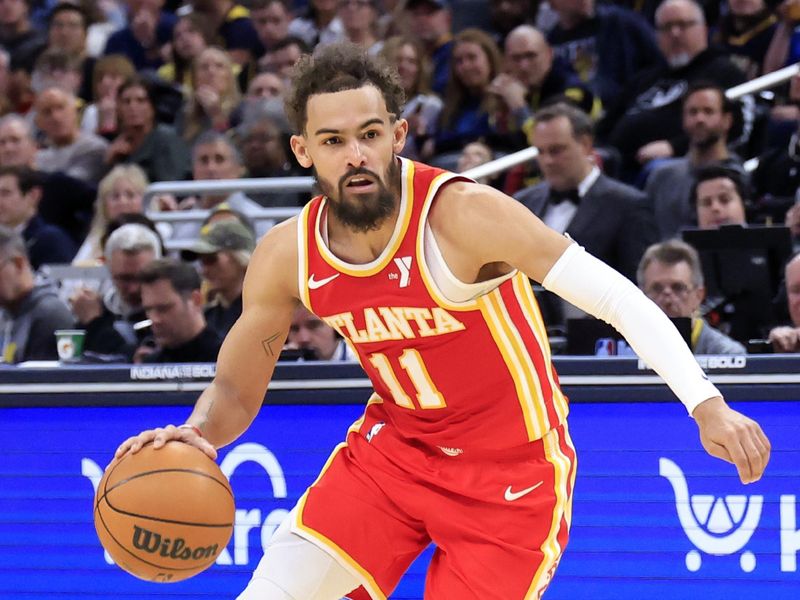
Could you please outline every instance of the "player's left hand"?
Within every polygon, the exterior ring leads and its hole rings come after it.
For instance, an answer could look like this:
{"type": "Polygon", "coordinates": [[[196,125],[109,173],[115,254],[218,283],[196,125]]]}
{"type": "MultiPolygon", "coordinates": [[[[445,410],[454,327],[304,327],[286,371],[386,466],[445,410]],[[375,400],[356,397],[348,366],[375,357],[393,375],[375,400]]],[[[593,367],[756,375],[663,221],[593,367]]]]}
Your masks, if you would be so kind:
{"type": "Polygon", "coordinates": [[[735,464],[742,483],[751,483],[760,479],[768,463],[771,449],[770,443],[760,426],[753,420],[730,408],[720,396],[706,400],[696,407],[692,414],[698,425],[702,445],[710,455],[735,464]]]}

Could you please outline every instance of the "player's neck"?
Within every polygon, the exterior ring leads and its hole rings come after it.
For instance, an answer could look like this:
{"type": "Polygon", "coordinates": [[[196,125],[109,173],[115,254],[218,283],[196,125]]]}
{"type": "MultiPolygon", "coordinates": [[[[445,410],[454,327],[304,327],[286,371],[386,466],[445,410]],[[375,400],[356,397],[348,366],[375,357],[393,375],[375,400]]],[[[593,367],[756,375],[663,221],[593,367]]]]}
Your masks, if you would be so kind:
{"type": "Polygon", "coordinates": [[[379,224],[377,228],[366,231],[356,229],[341,222],[329,210],[327,216],[328,247],[334,254],[342,260],[353,264],[365,264],[371,262],[379,257],[389,243],[395,230],[400,210],[400,204],[399,199],[395,204],[391,214],[379,224]]]}

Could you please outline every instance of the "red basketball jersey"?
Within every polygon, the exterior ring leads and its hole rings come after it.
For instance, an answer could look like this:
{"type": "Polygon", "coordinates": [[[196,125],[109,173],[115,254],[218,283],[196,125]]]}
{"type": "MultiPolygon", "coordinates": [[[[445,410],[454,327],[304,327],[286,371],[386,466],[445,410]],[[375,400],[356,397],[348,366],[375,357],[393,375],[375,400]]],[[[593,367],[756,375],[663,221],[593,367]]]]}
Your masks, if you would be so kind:
{"type": "Polygon", "coordinates": [[[425,258],[423,242],[426,217],[439,189],[460,176],[402,158],[402,188],[399,214],[393,235],[383,253],[369,264],[353,265],[338,259],[325,243],[327,200],[320,195],[305,206],[298,221],[299,283],[302,301],[308,308],[338,331],[353,347],[377,394],[367,409],[368,424],[383,421],[392,425],[400,435],[442,448],[445,453],[460,453],[466,449],[504,449],[539,439],[563,422],[569,409],[552,364],[545,328],[527,277],[519,271],[488,292],[471,301],[454,303],[445,298],[434,282],[425,258]]]}

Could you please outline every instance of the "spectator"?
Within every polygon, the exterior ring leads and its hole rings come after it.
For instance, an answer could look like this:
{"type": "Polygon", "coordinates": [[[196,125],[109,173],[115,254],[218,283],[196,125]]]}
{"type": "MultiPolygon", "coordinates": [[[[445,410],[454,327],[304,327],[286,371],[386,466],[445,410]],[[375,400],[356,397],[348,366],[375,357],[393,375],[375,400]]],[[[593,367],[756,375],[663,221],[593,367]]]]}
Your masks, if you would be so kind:
{"type": "Polygon", "coordinates": [[[785,270],[785,285],[791,325],[775,327],[769,333],[768,338],[776,352],[800,352],[800,254],[796,254],[787,264],[785,270]]]}
{"type": "Polygon", "coordinates": [[[119,132],[106,153],[106,164],[110,167],[120,163],[134,163],[142,168],[151,182],[185,179],[190,170],[189,155],[187,147],[181,138],[165,125],[156,124],[154,91],[151,85],[141,78],[135,77],[123,83],[119,90],[117,101],[119,132]]]}
{"type": "Polygon", "coordinates": [[[117,132],[117,100],[119,89],[125,81],[135,76],[135,68],[129,60],[121,55],[109,55],[98,59],[95,63],[91,78],[92,86],[92,98],[93,102],[84,109],[81,120],[81,130],[87,133],[93,133],[111,140],[117,132]]]}
{"type": "MultiPolygon", "coordinates": [[[[228,137],[217,132],[210,131],[201,135],[195,144],[192,154],[193,164],[192,171],[194,180],[215,180],[240,178],[244,173],[244,167],[238,150],[228,137]]],[[[232,194],[217,194],[189,197],[177,202],[174,198],[168,197],[159,198],[159,209],[166,210],[211,209],[224,202],[232,208],[251,218],[261,212],[261,207],[242,192],[236,192],[232,194]]],[[[199,226],[195,223],[176,224],[170,237],[174,240],[184,241],[196,239],[199,234],[199,226]]],[[[255,224],[259,238],[275,223],[271,220],[260,220],[255,224]]]]}
{"type": "Polygon", "coordinates": [[[252,232],[239,221],[228,219],[202,227],[199,239],[186,250],[181,252],[182,259],[191,262],[199,260],[207,301],[204,311],[206,322],[221,338],[225,337],[242,312],[242,290],[245,273],[255,247],[255,240],[252,232]]]}
{"type": "MultiPolygon", "coordinates": [[[[381,53],[385,60],[396,67],[405,95],[406,100],[401,117],[407,120],[409,125],[405,145],[401,153],[406,158],[419,159],[425,142],[435,136],[443,104],[440,98],[430,90],[431,68],[430,61],[419,42],[414,38],[407,36],[395,36],[386,40],[381,53]]],[[[429,148],[426,153],[431,154],[433,149],[429,148]]]]}
{"type": "Polygon", "coordinates": [[[127,0],[128,8],[128,22],[127,26],[111,35],[106,43],[105,54],[121,54],[125,56],[131,61],[138,71],[158,69],[163,63],[163,48],[168,45],[172,37],[172,31],[177,18],[172,14],[163,10],[164,0],[127,0]]]}
{"type": "Polygon", "coordinates": [[[509,33],[521,25],[542,25],[538,20],[541,0],[490,0],[489,6],[491,25],[488,31],[493,35],[499,47],[503,47],[509,33]]]}
{"type": "Polygon", "coordinates": [[[520,148],[525,146],[533,126],[533,113],[541,107],[557,100],[573,102],[585,112],[591,114],[594,107],[594,96],[565,62],[553,60],[553,51],[540,31],[529,25],[521,25],[508,34],[505,43],[505,71],[497,76],[491,83],[490,90],[498,99],[498,106],[494,114],[495,126],[501,132],[516,133],[520,141],[520,148]]]}
{"type": "Polygon", "coordinates": [[[258,103],[262,101],[273,99],[282,99],[285,92],[285,82],[277,73],[271,72],[263,72],[257,74],[250,80],[245,98],[245,102],[258,103]]]}
{"type": "Polygon", "coordinates": [[[28,249],[28,257],[33,268],[37,269],[43,264],[69,263],[76,252],[76,245],[66,232],[54,225],[45,222],[38,213],[38,209],[42,194],[41,184],[36,172],[26,167],[6,166],[0,168],[0,224],[20,231],[28,249]]]}
{"type": "Polygon", "coordinates": [[[138,213],[143,213],[143,196],[148,184],[146,176],[142,170],[137,165],[117,165],[99,183],[98,196],[94,214],[88,234],[84,242],[73,259],[73,264],[96,264],[102,261],[103,255],[102,238],[109,223],[123,214],[138,213]]]}
{"type": "Polygon", "coordinates": [[[704,279],[699,257],[696,250],[682,241],[672,240],[650,246],[644,254],[637,270],[638,285],[650,299],[658,305],[669,318],[691,318],[691,347],[694,354],[745,354],[746,350],[744,346],[711,326],[700,314],[700,307],[705,295],[704,279]]]}
{"type": "Polygon", "coordinates": [[[203,313],[203,302],[200,276],[191,265],[170,259],[156,260],[143,270],[140,275],[142,303],[147,316],[151,321],[152,336],[156,346],[141,345],[137,350],[133,362],[160,363],[215,362],[222,341],[218,334],[207,325],[203,313]]]}
{"type": "Polygon", "coordinates": [[[759,156],[758,166],[751,177],[759,198],[782,198],[790,203],[794,201],[795,192],[800,186],[800,111],[798,107],[800,103],[800,75],[796,75],[790,80],[789,89],[789,99],[793,104],[792,108],[795,122],[795,131],[790,137],[788,144],[769,148],[759,156]]]}
{"type": "Polygon", "coordinates": [[[202,14],[194,12],[179,18],[173,30],[173,37],[171,47],[171,61],[161,66],[158,70],[158,76],[165,81],[179,85],[186,95],[190,94],[193,86],[191,68],[194,62],[206,48],[212,45],[214,41],[214,31],[211,25],[202,14]]]}
{"type": "Polygon", "coordinates": [[[644,194],[601,173],[594,163],[592,124],[590,118],[577,108],[563,102],[541,109],[534,117],[533,144],[540,151],[537,159],[545,181],[523,190],[514,196],[548,225],[557,231],[567,233],[588,251],[633,280],[640,259],[646,248],[656,240],[656,231],[652,216],[648,210],[644,194]]]}
{"type": "Polygon", "coordinates": [[[0,341],[1,353],[0,362],[15,363],[30,360],[44,360],[57,358],[55,331],[59,329],[68,329],[74,327],[74,320],[67,307],[58,297],[57,290],[52,282],[35,283],[33,270],[27,256],[26,245],[21,236],[8,227],[0,225],[0,307],[5,323],[5,330],[0,341]]]}
{"type": "Polygon", "coordinates": [[[338,17],[342,23],[346,39],[353,43],[361,46],[366,49],[369,54],[379,54],[384,42],[379,37],[379,26],[380,8],[377,4],[378,0],[339,0],[338,17]]]}
{"type": "Polygon", "coordinates": [[[48,49],[72,56],[80,60],[81,64],[82,85],[78,92],[79,97],[88,102],[92,98],[91,79],[93,70],[96,59],[87,55],[86,44],[87,40],[88,18],[86,13],[82,7],[64,0],[56,5],[49,14],[47,34],[48,38],[48,49]]]}
{"type": "Polygon", "coordinates": [[[225,51],[215,47],[209,47],[202,51],[192,65],[192,92],[186,103],[179,128],[188,143],[192,143],[202,132],[210,130],[225,131],[229,128],[231,112],[239,105],[241,99],[232,61],[225,51]]]}
{"type": "MultiPolygon", "coordinates": [[[[38,212],[45,222],[58,226],[67,232],[77,245],[83,240],[92,213],[95,196],[95,191],[93,186],[60,172],[40,173],[38,177],[42,192],[38,212]]],[[[28,121],[16,115],[8,115],[0,119],[0,166],[14,166],[34,169],[36,162],[37,150],[28,121]]]]}
{"type": "Polygon", "coordinates": [[[276,73],[284,79],[285,85],[287,85],[294,66],[301,56],[309,52],[309,48],[302,39],[290,35],[278,42],[270,49],[268,49],[258,61],[258,67],[259,71],[276,73]]]}
{"type": "Polygon", "coordinates": [[[764,72],[771,72],[794,63],[800,60],[800,12],[798,0],[784,0],[776,6],[776,13],[779,19],[764,60],[764,72]]]}
{"type": "Polygon", "coordinates": [[[18,115],[7,115],[0,120],[0,166],[24,166],[33,168],[36,162],[36,157],[38,150],[28,122],[18,115]]]}
{"type": "MultiPolygon", "coordinates": [[[[490,147],[480,141],[476,141],[466,145],[459,156],[456,167],[456,172],[461,173],[473,168],[490,162],[493,158],[493,153],[490,147]]],[[[487,176],[482,178],[476,179],[479,183],[490,184],[490,180],[487,176]]]]}
{"type": "Polygon", "coordinates": [[[142,329],[135,330],[133,325],[146,319],[142,306],[141,286],[139,277],[144,268],[153,261],[161,257],[161,240],[157,234],[144,225],[131,223],[119,227],[109,236],[104,249],[105,262],[108,267],[113,286],[102,296],[96,292],[85,288],[77,290],[70,300],[71,308],[81,327],[85,329],[84,351],[116,357],[122,362],[130,362],[142,334],[142,329]]]}
{"type": "Polygon", "coordinates": [[[443,96],[448,83],[451,56],[453,47],[452,20],[452,13],[448,0],[408,0],[405,5],[405,10],[408,14],[409,30],[419,38],[425,49],[426,55],[433,65],[433,70],[430,85],[432,90],[439,95],[443,96]]]}
{"type": "Polygon", "coordinates": [[[753,79],[765,73],[765,57],[776,29],[778,20],[770,6],[763,0],[728,0],[728,13],[722,16],[712,35],[712,41],[721,47],[748,79],[753,79]]]}
{"type": "Polygon", "coordinates": [[[746,215],[746,207],[749,202],[749,192],[740,172],[718,165],[709,165],[699,170],[696,174],[696,182],[692,190],[692,199],[696,207],[697,224],[700,229],[717,229],[722,226],[731,225],[745,226],[747,222],[746,215]]]}
{"type": "Polygon", "coordinates": [[[194,11],[206,19],[223,43],[225,49],[233,62],[241,67],[245,66],[259,55],[262,47],[250,17],[250,11],[244,6],[236,3],[232,0],[190,0],[194,11]]]}
{"type": "Polygon", "coordinates": [[[36,124],[45,135],[49,146],[37,153],[37,168],[44,172],[59,171],[94,185],[99,181],[105,171],[104,158],[109,143],[92,133],[87,133],[80,130],[78,118],[77,99],[71,94],[56,88],[48,88],[36,100],[36,124]]]}
{"type": "Polygon", "coordinates": [[[330,326],[311,312],[303,305],[299,305],[294,311],[287,341],[284,350],[298,350],[303,360],[355,361],[356,356],[340,335],[330,326]]]}
{"type": "Polygon", "coordinates": [[[710,164],[717,164],[740,171],[744,176],[744,170],[740,158],[728,150],[727,143],[728,135],[733,122],[733,105],[727,98],[723,89],[712,83],[697,82],[691,85],[684,99],[682,118],[683,129],[689,140],[689,151],[684,157],[668,160],[653,169],[647,180],[646,192],[656,218],[660,239],[665,240],[676,236],[682,228],[697,224],[691,193],[694,182],[694,174],[698,169],[710,164]]]}
{"type": "MultiPolygon", "coordinates": [[[[299,176],[304,173],[287,151],[285,137],[288,126],[282,112],[277,112],[282,108],[273,103],[252,106],[248,111],[245,120],[237,129],[237,137],[247,177],[257,177],[262,178],[299,176]]],[[[271,191],[251,194],[250,197],[262,207],[302,206],[308,199],[308,193],[304,192],[282,191],[278,189],[271,191]]]]}
{"type": "Polygon", "coordinates": [[[46,36],[32,25],[29,14],[29,3],[25,0],[3,0],[0,4],[0,45],[10,54],[12,69],[31,72],[36,57],[46,45],[46,36]]]}
{"type": "Polygon", "coordinates": [[[88,25],[86,40],[87,54],[98,59],[103,55],[109,37],[125,25],[126,19],[124,3],[115,1],[111,3],[100,0],[85,0],[80,3],[86,13],[88,25]]]}
{"type": "Polygon", "coordinates": [[[345,34],[341,19],[337,16],[338,0],[310,0],[304,14],[293,19],[289,26],[288,33],[290,37],[296,37],[302,40],[309,49],[313,49],[318,45],[324,45],[344,39],[345,34]]]}
{"type": "Polygon", "coordinates": [[[656,11],[657,42],[667,64],[643,72],[632,80],[615,105],[608,106],[609,111],[597,131],[606,136],[608,142],[621,152],[626,173],[632,178],[650,160],[683,154],[688,143],[681,129],[681,100],[689,85],[699,80],[712,82],[725,89],[746,81],[744,75],[725,54],[708,46],[708,34],[703,11],[693,0],[665,0],[656,11]]]}
{"type": "Polygon", "coordinates": [[[558,16],[558,22],[548,35],[548,41],[554,50],[556,57],[568,63],[601,101],[604,107],[611,106],[619,97],[627,83],[640,72],[659,64],[661,60],[651,27],[638,15],[629,10],[610,3],[597,5],[595,0],[576,1],[572,0],[550,0],[550,4],[558,16]]]}
{"type": "Polygon", "coordinates": [[[292,19],[292,14],[289,4],[284,0],[250,0],[250,13],[252,21],[262,47],[259,57],[266,51],[273,48],[289,35],[289,25],[292,19]]]}
{"type": "Polygon", "coordinates": [[[16,108],[12,102],[10,96],[12,89],[11,83],[12,79],[11,74],[10,54],[5,50],[0,47],[0,115],[4,115],[12,111],[16,108]]]}
{"type": "Polygon", "coordinates": [[[68,92],[77,97],[83,86],[83,66],[82,59],[78,56],[63,53],[54,49],[48,49],[40,54],[36,60],[31,79],[31,88],[35,94],[40,94],[49,88],[58,88],[68,92]]]}
{"type": "MultiPolygon", "coordinates": [[[[276,116],[285,114],[283,107],[283,98],[285,91],[285,80],[277,73],[265,71],[257,74],[249,80],[247,91],[242,101],[231,114],[229,120],[232,127],[239,127],[244,120],[250,119],[252,115],[261,114],[266,110],[262,105],[267,105],[271,107],[274,103],[280,107],[276,112],[276,116]]],[[[285,117],[281,115],[281,119],[285,121],[285,117]]]]}
{"type": "Polygon", "coordinates": [[[508,136],[496,136],[489,117],[493,100],[490,91],[490,83],[499,74],[501,67],[501,55],[493,40],[485,33],[476,29],[465,29],[458,34],[453,42],[451,72],[444,100],[444,107],[441,114],[438,131],[435,137],[433,152],[437,155],[459,151],[466,143],[483,138],[494,150],[509,149],[503,142],[508,136]]]}

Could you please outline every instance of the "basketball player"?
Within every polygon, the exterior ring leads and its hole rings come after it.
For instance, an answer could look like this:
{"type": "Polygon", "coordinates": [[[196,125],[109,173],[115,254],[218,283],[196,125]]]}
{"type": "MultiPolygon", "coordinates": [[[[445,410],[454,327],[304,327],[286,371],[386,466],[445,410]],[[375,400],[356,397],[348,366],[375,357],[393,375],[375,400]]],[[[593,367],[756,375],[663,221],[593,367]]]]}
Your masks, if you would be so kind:
{"type": "Polygon", "coordinates": [[[568,406],[554,370],[542,320],[528,282],[530,277],[579,307],[616,325],[637,351],[665,379],[697,422],[702,443],[709,453],[735,464],[743,483],[759,480],[767,463],[771,446],[757,423],[727,407],[665,315],[628,280],[546,226],[522,206],[496,190],[422,164],[399,158],[409,126],[399,115],[403,95],[394,75],[354,46],[333,45],[299,61],[286,107],[297,131],[290,143],[301,166],[314,168],[322,194],[309,203],[298,218],[275,226],[259,244],[245,279],[243,312],[221,348],[215,379],[201,397],[186,424],[146,431],[122,443],[116,456],[176,439],[199,447],[211,457],[243,433],[259,411],[295,306],[302,303],[340,332],[354,348],[376,389],[364,412],[274,536],[240,600],[385,599],[413,560],[432,540],[437,545],[426,580],[426,599],[540,598],[549,583],[567,541],[576,462],[566,422],[568,406]]]}

